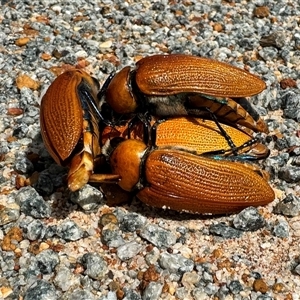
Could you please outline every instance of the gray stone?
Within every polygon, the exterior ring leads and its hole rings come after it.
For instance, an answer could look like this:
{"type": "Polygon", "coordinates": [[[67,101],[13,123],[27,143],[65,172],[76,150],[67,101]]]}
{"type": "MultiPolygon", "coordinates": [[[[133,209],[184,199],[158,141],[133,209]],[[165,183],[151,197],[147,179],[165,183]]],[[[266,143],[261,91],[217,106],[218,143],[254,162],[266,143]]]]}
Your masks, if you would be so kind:
{"type": "Polygon", "coordinates": [[[43,300],[54,300],[58,299],[54,286],[48,282],[43,280],[37,280],[37,282],[31,287],[27,290],[24,296],[24,300],[38,300],[36,299],[43,300]]]}
{"type": "Polygon", "coordinates": [[[104,204],[104,200],[103,195],[100,191],[100,190],[93,187],[87,184],[84,186],[79,190],[70,194],[70,200],[74,203],[79,205],[82,209],[86,211],[90,211],[94,210],[100,206],[98,205],[102,205],[104,204]]]}
{"type": "Polygon", "coordinates": [[[57,231],[57,235],[64,239],[68,241],[75,241],[83,237],[84,236],[84,232],[83,231],[74,221],[70,220],[67,220],[58,226],[57,231]]]}
{"type": "Polygon", "coordinates": [[[288,194],[286,197],[275,206],[274,211],[275,213],[280,214],[291,217],[298,216],[300,212],[300,198],[292,194],[288,194]]]}
{"type": "Polygon", "coordinates": [[[140,231],[140,236],[147,240],[156,246],[161,248],[162,247],[169,247],[175,244],[176,242],[176,235],[174,234],[170,231],[164,229],[156,225],[152,224],[148,224],[140,231]]]}
{"type": "Polygon", "coordinates": [[[170,274],[171,273],[177,273],[182,274],[186,272],[190,272],[193,270],[194,266],[194,262],[190,259],[188,259],[179,254],[170,254],[166,252],[165,252],[163,253],[162,253],[160,258],[159,260],[159,264],[162,268],[168,270],[170,274]]]}
{"type": "Polygon", "coordinates": [[[44,274],[51,274],[54,270],[54,269],[59,262],[59,258],[57,253],[50,249],[47,249],[43,251],[36,255],[36,259],[37,267],[43,275],[44,274]]]}
{"type": "Polygon", "coordinates": [[[240,230],[238,230],[229,226],[224,223],[216,223],[218,224],[214,224],[210,225],[209,230],[210,234],[211,234],[223,237],[224,238],[230,239],[235,238],[239,238],[244,233],[240,230]]]}
{"type": "Polygon", "coordinates": [[[119,248],[118,246],[117,252],[117,256],[123,261],[125,261],[132,258],[138,254],[141,250],[142,249],[142,245],[134,241],[123,244],[119,248]]]}
{"type": "Polygon", "coordinates": [[[148,284],[148,285],[145,289],[143,293],[142,298],[144,300],[157,300],[159,299],[162,292],[163,285],[162,284],[158,282],[153,282],[153,281],[148,284]]]}
{"type": "Polygon", "coordinates": [[[246,231],[255,231],[265,226],[265,221],[258,211],[257,208],[253,207],[248,207],[243,210],[238,214],[234,217],[233,222],[234,227],[239,230],[246,231]]]}
{"type": "Polygon", "coordinates": [[[51,213],[51,208],[49,204],[37,193],[35,189],[30,186],[26,186],[28,187],[21,188],[17,194],[15,198],[15,200],[20,206],[22,212],[26,215],[31,216],[37,218],[45,218],[50,217],[51,213]]]}
{"type": "Polygon", "coordinates": [[[82,256],[81,260],[80,260],[83,265],[85,269],[85,274],[92,278],[97,280],[101,280],[105,275],[108,271],[107,263],[106,262],[102,256],[101,256],[97,253],[87,253],[82,256]]]}

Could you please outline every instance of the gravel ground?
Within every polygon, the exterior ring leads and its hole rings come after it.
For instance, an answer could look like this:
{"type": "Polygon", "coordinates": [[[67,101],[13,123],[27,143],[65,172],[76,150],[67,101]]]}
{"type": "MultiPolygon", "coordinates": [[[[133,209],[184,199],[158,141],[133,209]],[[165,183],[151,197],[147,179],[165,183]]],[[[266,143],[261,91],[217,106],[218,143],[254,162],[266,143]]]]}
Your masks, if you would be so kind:
{"type": "Polygon", "coordinates": [[[300,95],[297,87],[300,83],[300,1],[281,0],[231,1],[212,0],[110,1],[55,1],[51,0],[13,1],[2,0],[0,11],[0,238],[0,299],[110,299],[300,299],[300,260],[299,256],[300,214],[299,182],[300,178],[300,141],[299,137],[300,95]],[[84,67],[102,83],[110,72],[135,63],[138,59],[156,53],[183,53],[213,58],[233,64],[259,75],[267,83],[267,89],[251,100],[270,127],[270,135],[262,137],[271,150],[271,155],[262,165],[270,174],[270,181],[277,199],[266,207],[249,208],[238,214],[219,217],[188,215],[147,207],[135,199],[129,204],[113,207],[107,206],[98,189],[88,185],[79,193],[69,194],[66,188],[66,169],[56,165],[45,149],[40,135],[39,118],[40,96],[58,74],[74,65],[84,67]],[[38,181],[32,186],[23,187],[27,178],[32,177],[39,173],[38,181]]]}

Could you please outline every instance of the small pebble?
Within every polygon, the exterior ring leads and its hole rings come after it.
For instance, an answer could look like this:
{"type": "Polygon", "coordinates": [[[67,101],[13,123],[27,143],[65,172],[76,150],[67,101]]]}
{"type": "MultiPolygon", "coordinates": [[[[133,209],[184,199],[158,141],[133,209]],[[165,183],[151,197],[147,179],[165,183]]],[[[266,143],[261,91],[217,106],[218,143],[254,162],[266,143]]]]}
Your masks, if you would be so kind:
{"type": "Polygon", "coordinates": [[[255,279],[253,285],[253,289],[257,292],[265,293],[269,290],[268,286],[264,280],[262,279],[255,279]]]}
{"type": "Polygon", "coordinates": [[[140,295],[136,292],[130,289],[126,289],[125,292],[125,298],[124,296],[123,300],[140,300],[142,299],[140,295]]]}
{"type": "MultiPolygon", "coordinates": [[[[225,298],[226,300],[226,296],[228,296],[231,292],[228,287],[227,285],[222,285],[224,286],[221,286],[215,295],[215,296],[221,298],[219,299],[223,299],[225,298]]],[[[236,291],[240,288],[234,284],[234,288],[233,293],[232,291],[233,295],[235,290],[236,291]],[[235,288],[236,286],[237,288],[236,290],[235,288]]],[[[229,285],[231,284],[230,282],[229,285]]]]}
{"type": "Polygon", "coordinates": [[[280,31],[275,31],[270,34],[263,36],[260,40],[260,45],[263,47],[268,47],[272,46],[278,49],[282,49],[285,45],[285,33],[280,31]]]}
{"type": "Polygon", "coordinates": [[[265,226],[265,221],[258,211],[257,208],[252,207],[248,207],[240,212],[241,213],[237,214],[233,220],[233,224],[236,229],[244,231],[255,231],[265,226]]]}
{"type": "Polygon", "coordinates": [[[52,194],[55,190],[55,189],[64,185],[64,181],[66,174],[66,168],[64,168],[58,165],[54,164],[52,164],[48,169],[41,172],[40,173],[37,181],[34,185],[34,187],[38,192],[39,193],[44,196],[48,196],[52,194]]]}
{"type": "Polygon", "coordinates": [[[239,280],[234,280],[232,281],[228,284],[227,285],[227,286],[231,293],[235,295],[235,294],[239,294],[243,289],[243,287],[239,280]]]}
{"type": "Polygon", "coordinates": [[[25,38],[20,38],[15,41],[15,44],[20,47],[21,47],[27,44],[30,40],[30,38],[28,37],[23,37],[25,38]]]}
{"type": "Polygon", "coordinates": [[[179,287],[181,288],[177,288],[175,295],[177,300],[178,299],[183,300],[188,299],[190,300],[191,298],[189,297],[189,293],[188,289],[184,287],[179,287]]]}
{"type": "Polygon", "coordinates": [[[83,231],[74,221],[70,220],[67,220],[65,221],[57,227],[57,235],[64,239],[68,241],[75,241],[83,237],[84,236],[84,232],[83,231]]]}
{"type": "Polygon", "coordinates": [[[218,288],[217,286],[212,283],[208,283],[204,288],[204,290],[206,294],[211,296],[215,294],[217,292],[218,288]]]}
{"type": "Polygon", "coordinates": [[[280,214],[291,217],[298,216],[300,212],[300,199],[296,196],[292,194],[288,194],[287,196],[274,207],[274,212],[278,214],[280,214]]]}
{"type": "Polygon", "coordinates": [[[275,299],[271,296],[265,295],[260,295],[255,299],[258,300],[273,300],[275,299]]]}
{"type": "Polygon", "coordinates": [[[260,7],[256,7],[253,13],[254,15],[255,16],[261,18],[268,17],[270,13],[270,11],[268,7],[266,6],[258,6],[260,7]]]}
{"type": "Polygon", "coordinates": [[[33,172],[34,171],[34,167],[32,163],[27,157],[22,157],[24,156],[20,155],[16,157],[15,165],[14,167],[17,172],[21,174],[29,174],[33,172]]]}
{"type": "Polygon", "coordinates": [[[63,300],[96,300],[95,296],[89,291],[87,290],[76,289],[76,290],[66,293],[62,299],[63,300]]]}
{"type": "Polygon", "coordinates": [[[147,240],[156,246],[160,248],[163,247],[169,247],[175,244],[176,242],[176,237],[173,233],[158,226],[153,224],[147,224],[140,232],[140,236],[147,240]]]}
{"type": "Polygon", "coordinates": [[[103,214],[100,218],[99,222],[99,226],[102,228],[110,223],[112,223],[116,225],[118,225],[118,220],[116,216],[115,215],[115,214],[110,213],[108,214],[103,214]]]}
{"type": "Polygon", "coordinates": [[[160,299],[160,294],[161,296],[163,286],[161,283],[155,282],[150,282],[143,292],[142,299],[145,300],[156,300],[160,299]]]}
{"type": "Polygon", "coordinates": [[[70,269],[64,266],[62,267],[61,267],[56,271],[56,275],[53,282],[55,286],[62,290],[64,292],[68,291],[70,289],[80,285],[80,277],[72,272],[71,271],[70,269]]]}
{"type": "Polygon", "coordinates": [[[218,224],[213,224],[209,226],[209,230],[210,234],[216,235],[228,239],[234,238],[238,238],[242,236],[243,232],[240,230],[238,230],[227,225],[223,223],[216,223],[218,224]]]}
{"type": "Polygon", "coordinates": [[[100,280],[103,279],[108,270],[107,264],[103,257],[101,256],[97,253],[87,253],[82,256],[81,260],[80,260],[83,265],[85,269],[85,274],[92,278],[96,280],[100,280]]]}
{"type": "Polygon", "coordinates": [[[118,247],[124,244],[125,242],[122,236],[122,232],[121,231],[117,225],[113,223],[108,223],[107,225],[103,227],[102,232],[102,240],[104,244],[110,247],[118,247]]]}
{"type": "Polygon", "coordinates": [[[282,168],[278,174],[278,176],[279,178],[284,180],[289,183],[296,183],[300,181],[300,172],[299,167],[289,166],[287,167],[282,168]]]}
{"type": "Polygon", "coordinates": [[[48,250],[45,250],[36,255],[36,259],[37,267],[42,274],[51,274],[54,270],[56,266],[59,262],[59,258],[57,253],[50,249],[46,249],[48,250]]]}
{"type": "Polygon", "coordinates": [[[192,271],[194,266],[194,262],[191,260],[184,257],[179,254],[170,254],[166,252],[165,252],[163,253],[162,253],[160,258],[159,260],[159,264],[162,268],[168,270],[170,274],[171,273],[177,273],[181,274],[186,272],[190,272],[192,271]]]}
{"type": "Polygon", "coordinates": [[[53,285],[48,282],[44,280],[37,280],[37,282],[31,287],[27,290],[24,296],[24,300],[38,300],[36,299],[43,300],[54,300],[59,299],[57,295],[56,291],[53,285]]]}
{"type": "Polygon", "coordinates": [[[23,233],[20,227],[11,227],[7,233],[4,237],[1,243],[1,246],[2,250],[7,251],[11,251],[16,249],[16,243],[14,242],[18,242],[22,241],[23,237],[23,233]]]}
{"type": "Polygon", "coordinates": [[[57,225],[49,225],[51,226],[47,226],[45,230],[45,234],[44,237],[45,239],[52,238],[55,234],[56,236],[57,230],[57,225]]]}
{"type": "Polygon", "coordinates": [[[129,213],[125,215],[124,216],[122,221],[120,224],[120,228],[124,231],[134,232],[134,231],[142,229],[145,224],[146,224],[147,220],[145,217],[139,214],[135,213],[129,213]]]}
{"type": "Polygon", "coordinates": [[[10,203],[12,204],[8,204],[5,206],[1,206],[0,204],[0,226],[7,224],[8,224],[17,220],[19,220],[18,219],[20,215],[20,209],[19,205],[15,203],[10,203]]]}
{"type": "Polygon", "coordinates": [[[275,223],[271,231],[273,235],[279,238],[285,238],[289,237],[289,226],[287,222],[283,220],[281,220],[276,223],[276,225],[275,223]]]}
{"type": "Polygon", "coordinates": [[[290,78],[285,78],[280,81],[280,85],[282,89],[293,88],[297,88],[297,83],[294,79],[290,78]]]}
{"type": "Polygon", "coordinates": [[[183,285],[184,286],[189,289],[191,289],[195,287],[200,280],[200,275],[192,272],[185,272],[182,277],[182,279],[181,281],[183,285]]]}
{"type": "Polygon", "coordinates": [[[146,254],[145,259],[148,265],[155,264],[158,260],[160,256],[160,250],[159,252],[158,248],[154,247],[150,252],[146,254]]]}
{"type": "Polygon", "coordinates": [[[45,218],[50,217],[51,213],[51,208],[49,204],[37,193],[35,189],[29,186],[27,187],[21,188],[17,194],[15,199],[16,201],[20,206],[22,212],[26,215],[31,216],[35,218],[45,218]]]}
{"type": "Polygon", "coordinates": [[[141,251],[142,247],[143,246],[134,241],[132,242],[126,243],[117,248],[117,256],[123,261],[125,261],[134,257],[141,251]]]}
{"type": "Polygon", "coordinates": [[[70,200],[74,203],[79,205],[82,209],[86,211],[90,211],[94,210],[100,206],[98,205],[102,205],[104,204],[104,200],[103,195],[99,190],[87,184],[84,187],[77,191],[70,194],[70,200]]]}
{"type": "Polygon", "coordinates": [[[25,88],[29,88],[35,90],[37,90],[39,88],[40,84],[35,80],[28,76],[29,75],[23,74],[25,75],[21,75],[16,78],[16,83],[18,88],[20,89],[25,88]]]}
{"type": "Polygon", "coordinates": [[[28,224],[23,228],[24,236],[30,240],[32,241],[40,239],[44,236],[46,229],[43,223],[39,220],[34,220],[28,224]]]}
{"type": "Polygon", "coordinates": [[[300,275],[300,264],[298,264],[293,270],[294,273],[298,275],[300,275]]]}

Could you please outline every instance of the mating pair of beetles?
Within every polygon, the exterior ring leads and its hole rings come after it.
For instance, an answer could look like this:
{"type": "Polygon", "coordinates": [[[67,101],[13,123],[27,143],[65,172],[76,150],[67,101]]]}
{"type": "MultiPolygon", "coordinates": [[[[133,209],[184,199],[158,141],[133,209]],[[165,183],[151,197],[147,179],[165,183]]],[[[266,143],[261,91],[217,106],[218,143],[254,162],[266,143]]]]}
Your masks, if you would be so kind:
{"type": "Polygon", "coordinates": [[[139,199],[149,205],[187,212],[221,214],[239,211],[248,206],[264,205],[274,200],[274,192],[267,182],[268,174],[247,162],[264,158],[269,155],[269,150],[253,137],[253,132],[268,132],[267,126],[245,98],[259,93],[265,89],[265,84],[260,78],[234,66],[210,59],[180,54],[149,56],[138,61],[134,69],[127,67],[109,77],[101,89],[97,80],[82,70],[73,70],[67,71],[56,78],[42,98],[40,114],[41,131],[45,146],[55,161],[60,165],[69,166],[68,186],[71,191],[79,190],[86,182],[93,182],[117,184],[125,191],[134,192],[139,199]],[[111,171],[94,173],[95,167],[104,155],[111,171]],[[105,103],[114,115],[114,119],[103,116],[100,103],[105,103]],[[116,116],[122,116],[127,122],[118,124],[116,116]]]}

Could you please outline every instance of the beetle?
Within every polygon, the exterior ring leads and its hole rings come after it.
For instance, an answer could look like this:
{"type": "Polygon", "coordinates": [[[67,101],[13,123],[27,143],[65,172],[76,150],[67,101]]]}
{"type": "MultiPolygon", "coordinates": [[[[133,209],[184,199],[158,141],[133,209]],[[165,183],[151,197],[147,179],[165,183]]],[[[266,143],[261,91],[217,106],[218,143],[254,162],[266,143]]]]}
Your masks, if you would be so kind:
{"type": "Polygon", "coordinates": [[[99,129],[98,124],[101,117],[97,110],[97,93],[99,89],[99,84],[97,80],[82,70],[74,69],[65,72],[57,77],[49,87],[41,100],[40,113],[40,124],[42,137],[46,148],[57,164],[70,167],[68,175],[68,186],[71,191],[76,191],[89,181],[92,175],[100,181],[106,181],[117,180],[118,176],[110,174],[93,174],[95,158],[102,153],[99,144],[99,129]]]}
{"type": "Polygon", "coordinates": [[[167,116],[191,115],[202,116],[209,110],[223,121],[240,124],[256,131],[268,132],[267,126],[244,97],[252,96],[261,92],[266,88],[264,81],[249,72],[225,63],[210,59],[190,55],[176,54],[168,55],[155,55],[143,58],[136,63],[135,69],[126,67],[116,74],[109,76],[99,93],[97,98],[104,99],[117,114],[128,114],[136,112],[150,112],[150,114],[162,117],[167,116]]]}
{"type": "Polygon", "coordinates": [[[148,147],[143,141],[135,139],[127,139],[118,144],[109,156],[112,173],[120,175],[119,187],[127,191],[136,191],[136,196],[143,202],[151,206],[195,213],[225,214],[239,211],[246,207],[264,205],[274,200],[275,196],[273,190],[269,185],[263,171],[239,162],[222,159],[213,156],[209,157],[170,147],[166,148],[160,147],[148,147]]]}
{"type": "MultiPolygon", "coordinates": [[[[219,153],[224,156],[239,155],[240,158],[247,157],[247,160],[256,160],[268,157],[270,152],[268,148],[253,138],[253,131],[244,129],[243,130],[221,123],[219,124],[226,133],[231,139],[235,149],[231,148],[216,122],[212,120],[207,120],[190,116],[183,117],[175,117],[168,119],[160,119],[152,118],[151,124],[152,124],[150,136],[151,138],[150,142],[152,146],[163,148],[171,147],[192,152],[198,155],[205,154],[219,153]]],[[[143,124],[136,124],[132,130],[128,129],[128,123],[124,125],[112,127],[108,126],[103,129],[101,133],[101,137],[103,145],[116,137],[137,139],[142,140],[147,144],[144,138],[143,124]]]]}

